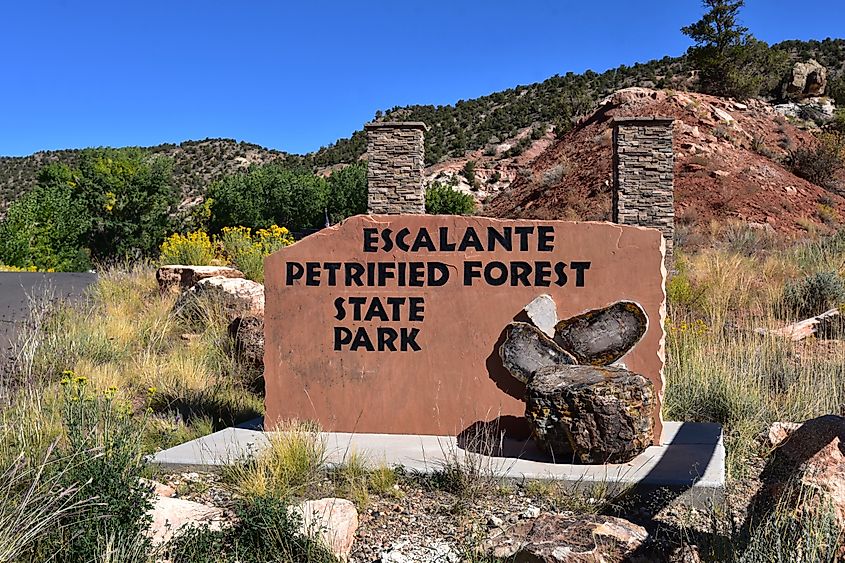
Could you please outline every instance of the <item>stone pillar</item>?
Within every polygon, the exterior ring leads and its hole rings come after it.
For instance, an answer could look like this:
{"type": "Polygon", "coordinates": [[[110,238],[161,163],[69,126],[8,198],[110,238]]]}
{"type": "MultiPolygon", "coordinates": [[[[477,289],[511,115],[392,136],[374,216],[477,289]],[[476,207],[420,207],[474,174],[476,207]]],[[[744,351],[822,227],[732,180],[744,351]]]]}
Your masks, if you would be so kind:
{"type": "Polygon", "coordinates": [[[375,122],[365,125],[368,141],[367,148],[368,170],[368,212],[372,214],[425,214],[424,176],[424,134],[427,129],[426,124],[419,122],[375,122]]]}
{"type": "Polygon", "coordinates": [[[674,220],[674,185],[673,118],[663,117],[625,117],[614,119],[613,145],[614,149],[613,158],[614,177],[613,188],[613,221],[620,224],[634,225],[656,228],[662,232],[666,243],[666,259],[671,259],[673,248],[674,220]]]}

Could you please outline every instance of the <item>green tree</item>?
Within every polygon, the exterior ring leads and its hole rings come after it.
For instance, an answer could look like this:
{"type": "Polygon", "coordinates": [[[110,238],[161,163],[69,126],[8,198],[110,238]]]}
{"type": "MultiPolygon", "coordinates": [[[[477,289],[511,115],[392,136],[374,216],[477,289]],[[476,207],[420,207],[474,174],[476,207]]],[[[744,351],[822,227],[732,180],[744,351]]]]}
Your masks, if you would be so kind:
{"type": "Polygon", "coordinates": [[[175,210],[178,200],[178,193],[172,178],[171,159],[149,156],[139,149],[127,149],[91,149],[83,151],[79,166],[79,180],[80,196],[85,204],[92,219],[92,227],[89,244],[95,257],[100,259],[129,257],[154,254],[164,237],[171,228],[170,213],[175,210]]]}
{"type": "Polygon", "coordinates": [[[367,213],[367,166],[362,164],[354,164],[333,172],[328,179],[328,191],[327,204],[329,220],[332,224],[337,223],[350,216],[367,213]]]}
{"type": "Polygon", "coordinates": [[[433,183],[426,189],[425,200],[426,213],[430,214],[449,215],[468,215],[474,213],[476,205],[474,198],[470,195],[459,191],[450,186],[439,183],[433,183]]]}
{"type": "Polygon", "coordinates": [[[475,164],[476,164],[474,160],[468,160],[463,167],[460,173],[466,179],[470,186],[475,187],[477,184],[475,173],[475,164]]]}
{"type": "Polygon", "coordinates": [[[223,227],[236,225],[254,228],[267,228],[275,224],[286,227],[295,232],[323,226],[329,190],[327,180],[309,173],[291,170],[275,164],[251,167],[247,172],[228,176],[210,186],[206,197],[212,199],[209,226],[214,231],[220,231],[223,227]]]}
{"type": "Polygon", "coordinates": [[[91,266],[88,251],[85,246],[91,222],[85,208],[76,196],[76,189],[70,184],[69,169],[61,165],[50,165],[57,177],[63,176],[65,181],[50,187],[38,186],[16,201],[10,206],[5,217],[0,224],[0,263],[21,268],[35,267],[40,270],[71,271],[87,270],[91,266]]]}
{"type": "Polygon", "coordinates": [[[682,28],[682,32],[694,41],[696,45],[689,49],[687,54],[693,66],[699,70],[700,90],[713,95],[746,98],[760,94],[761,90],[772,89],[783,75],[787,58],[784,52],[769,49],[767,44],[754,38],[746,27],[739,23],[738,15],[744,4],[744,0],[702,0],[703,7],[707,10],[700,20],[682,28]]]}

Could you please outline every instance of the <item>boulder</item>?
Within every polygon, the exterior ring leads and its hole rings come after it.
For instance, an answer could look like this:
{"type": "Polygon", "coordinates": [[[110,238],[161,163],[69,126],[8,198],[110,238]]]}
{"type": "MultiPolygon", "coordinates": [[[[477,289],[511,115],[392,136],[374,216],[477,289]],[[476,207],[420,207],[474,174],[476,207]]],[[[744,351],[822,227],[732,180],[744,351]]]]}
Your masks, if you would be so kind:
{"type": "Polygon", "coordinates": [[[573,456],[583,463],[625,463],[644,451],[653,441],[654,385],[646,378],[621,367],[573,366],[559,365],[539,369],[527,385],[525,415],[537,445],[558,460],[565,460],[573,456]]]}
{"type": "Polygon", "coordinates": [[[482,549],[488,557],[519,563],[607,563],[627,561],[643,544],[648,537],[647,531],[642,527],[623,519],[609,516],[584,514],[543,514],[535,519],[521,522],[509,530],[496,534],[484,542],[482,549]]]}
{"type": "Polygon", "coordinates": [[[529,382],[536,370],[540,368],[563,364],[565,365],[577,363],[573,357],[549,338],[538,328],[527,323],[514,322],[509,325],[506,338],[499,350],[499,354],[505,367],[513,377],[524,383],[529,382]]]}
{"type": "Polygon", "coordinates": [[[338,559],[345,561],[349,558],[357,529],[359,524],[358,513],[353,503],[349,500],[338,498],[324,498],[319,500],[305,501],[292,509],[299,514],[301,519],[300,532],[319,539],[338,559]]]}
{"type": "Polygon", "coordinates": [[[771,510],[781,502],[805,510],[812,510],[830,504],[839,527],[845,529],[845,416],[825,415],[805,422],[795,429],[784,428],[784,438],[772,453],[760,477],[762,486],[752,505],[752,514],[771,510]]]}
{"type": "Polygon", "coordinates": [[[785,81],[782,92],[784,98],[797,99],[802,99],[810,97],[817,97],[823,95],[827,86],[827,69],[813,58],[806,62],[799,62],[795,63],[787,80],[785,81]]]}
{"type": "Polygon", "coordinates": [[[156,278],[161,292],[177,292],[186,290],[193,286],[203,279],[214,277],[237,278],[244,278],[243,272],[232,267],[214,266],[170,265],[166,265],[159,268],[156,272],[156,278]]]}
{"type": "Polygon", "coordinates": [[[230,523],[223,509],[187,500],[160,496],[155,496],[151,510],[152,522],[147,532],[153,544],[157,546],[167,542],[181,529],[185,527],[200,527],[207,526],[212,530],[219,530],[230,523]]]}
{"type": "Polygon", "coordinates": [[[556,305],[552,297],[547,294],[542,294],[530,302],[524,309],[526,314],[532,323],[546,335],[550,338],[554,338],[555,332],[555,327],[558,322],[556,305]]]}
{"type": "Polygon", "coordinates": [[[236,317],[228,326],[228,332],[234,344],[235,357],[240,361],[263,371],[264,361],[264,317],[252,316],[236,317]]]}
{"type": "Polygon", "coordinates": [[[231,321],[238,317],[250,315],[263,318],[265,301],[263,284],[246,279],[217,276],[200,280],[197,284],[182,293],[174,306],[175,310],[180,311],[196,303],[198,298],[208,299],[213,302],[218,302],[227,319],[231,321]]]}
{"type": "Polygon", "coordinates": [[[644,310],[636,303],[628,301],[621,301],[601,309],[592,310],[582,314],[559,322],[556,327],[555,342],[562,348],[573,355],[579,364],[607,365],[616,361],[626,354],[642,337],[648,329],[648,319],[644,310]]]}

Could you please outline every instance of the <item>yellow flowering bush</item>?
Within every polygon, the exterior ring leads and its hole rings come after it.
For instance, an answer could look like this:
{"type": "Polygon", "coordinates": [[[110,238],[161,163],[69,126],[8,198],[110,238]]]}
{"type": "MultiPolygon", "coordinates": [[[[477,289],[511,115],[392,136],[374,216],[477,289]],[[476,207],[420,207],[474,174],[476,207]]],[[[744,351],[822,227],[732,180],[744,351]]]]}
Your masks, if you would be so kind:
{"type": "Polygon", "coordinates": [[[201,230],[185,234],[175,233],[168,237],[161,245],[160,263],[165,264],[198,265],[210,265],[216,257],[215,246],[208,234],[201,230]]]}
{"type": "Polygon", "coordinates": [[[244,227],[225,227],[219,238],[225,259],[243,272],[247,278],[263,283],[264,277],[263,259],[267,255],[294,242],[293,235],[285,228],[274,225],[266,229],[259,229],[254,234],[250,228],[244,227]]]}
{"type": "Polygon", "coordinates": [[[263,261],[265,256],[295,241],[288,228],[272,225],[271,227],[253,232],[251,228],[242,226],[224,227],[219,236],[211,237],[203,230],[192,231],[185,235],[176,233],[167,238],[161,245],[160,263],[165,264],[200,265],[210,265],[216,262],[228,263],[242,271],[247,278],[263,283],[264,276],[263,261]]]}
{"type": "MultiPolygon", "coordinates": [[[[32,265],[26,267],[22,267],[10,266],[0,263],[0,272],[35,272],[39,271],[37,267],[32,265]]],[[[50,268],[46,270],[39,270],[42,271],[53,272],[54,268],[50,268]]]]}

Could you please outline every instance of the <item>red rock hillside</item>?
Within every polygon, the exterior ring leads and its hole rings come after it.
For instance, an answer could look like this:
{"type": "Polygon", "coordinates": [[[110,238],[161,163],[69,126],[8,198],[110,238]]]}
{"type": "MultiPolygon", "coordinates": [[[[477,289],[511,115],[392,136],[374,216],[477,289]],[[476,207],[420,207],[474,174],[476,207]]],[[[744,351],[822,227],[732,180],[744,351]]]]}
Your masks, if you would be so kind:
{"type": "Polygon", "coordinates": [[[679,223],[705,227],[714,219],[720,222],[737,221],[767,225],[783,234],[798,234],[816,224],[823,232],[845,208],[845,199],[794,175],[781,163],[791,149],[813,141],[812,134],[794,126],[765,102],[754,100],[743,103],[700,94],[630,88],[618,92],[601,102],[597,110],[582,121],[562,139],[548,146],[511,185],[510,189],[497,195],[484,209],[485,214],[500,217],[551,219],[608,220],[611,212],[612,150],[611,119],[616,116],[670,116],[675,118],[675,213],[679,223]]]}

